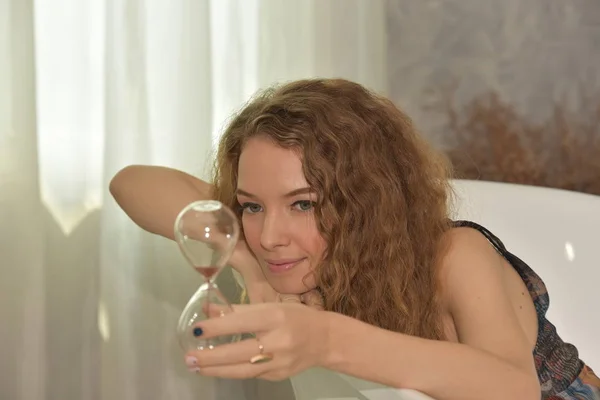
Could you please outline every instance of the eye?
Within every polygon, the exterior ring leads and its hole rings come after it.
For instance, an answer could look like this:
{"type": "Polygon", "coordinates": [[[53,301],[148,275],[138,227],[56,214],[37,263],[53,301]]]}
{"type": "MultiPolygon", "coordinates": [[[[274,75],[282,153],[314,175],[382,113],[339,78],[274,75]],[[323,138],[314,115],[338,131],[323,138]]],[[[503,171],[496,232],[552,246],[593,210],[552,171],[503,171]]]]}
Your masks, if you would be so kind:
{"type": "Polygon", "coordinates": [[[292,206],[299,211],[303,212],[307,212],[312,210],[314,207],[315,203],[309,200],[301,200],[294,202],[292,206]]]}
{"type": "Polygon", "coordinates": [[[255,203],[251,203],[247,202],[240,205],[243,212],[245,212],[249,214],[254,214],[259,212],[262,211],[262,207],[255,203]]]}

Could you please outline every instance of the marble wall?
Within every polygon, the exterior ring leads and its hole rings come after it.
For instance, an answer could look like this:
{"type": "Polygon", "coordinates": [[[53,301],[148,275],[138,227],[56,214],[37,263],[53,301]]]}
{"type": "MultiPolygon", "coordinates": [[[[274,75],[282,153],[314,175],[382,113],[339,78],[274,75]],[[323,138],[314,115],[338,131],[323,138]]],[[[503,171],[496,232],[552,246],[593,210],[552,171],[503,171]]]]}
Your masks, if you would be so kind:
{"type": "Polygon", "coordinates": [[[427,105],[436,98],[431,92],[453,83],[457,85],[456,98],[460,105],[480,94],[492,90],[521,113],[533,120],[543,120],[551,112],[554,101],[565,100],[577,109],[583,89],[587,94],[600,92],[600,0],[388,0],[388,72],[391,97],[412,116],[421,130],[437,144],[444,144],[444,117],[428,110],[427,105]]]}

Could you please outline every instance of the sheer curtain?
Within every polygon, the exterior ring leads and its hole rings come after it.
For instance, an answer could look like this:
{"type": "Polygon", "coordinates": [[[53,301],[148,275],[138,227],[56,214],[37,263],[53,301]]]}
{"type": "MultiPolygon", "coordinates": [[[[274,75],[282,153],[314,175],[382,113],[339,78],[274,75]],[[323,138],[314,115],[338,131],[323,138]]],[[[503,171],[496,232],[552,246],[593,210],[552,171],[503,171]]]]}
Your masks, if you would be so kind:
{"type": "Polygon", "coordinates": [[[184,263],[173,244],[141,231],[117,208],[107,192],[109,179],[123,166],[134,163],[169,165],[205,178],[211,149],[229,115],[259,88],[277,81],[313,76],[340,76],[356,80],[384,93],[387,89],[384,1],[340,0],[175,0],[0,0],[0,357],[0,399],[214,399],[236,398],[239,384],[225,384],[191,375],[185,369],[173,333],[178,315],[200,280],[184,263]]]}

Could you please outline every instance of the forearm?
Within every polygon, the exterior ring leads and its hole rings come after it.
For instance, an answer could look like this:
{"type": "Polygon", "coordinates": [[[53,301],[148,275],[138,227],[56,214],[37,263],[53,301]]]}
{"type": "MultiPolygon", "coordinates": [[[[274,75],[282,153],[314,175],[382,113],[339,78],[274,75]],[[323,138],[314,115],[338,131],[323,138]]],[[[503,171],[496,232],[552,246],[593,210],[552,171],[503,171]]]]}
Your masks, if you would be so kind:
{"type": "Polygon", "coordinates": [[[131,219],[144,230],[172,239],[174,238],[173,226],[178,213],[189,203],[199,200],[210,199],[213,186],[183,172],[171,168],[150,166],[132,165],[123,169],[111,180],[110,191],[118,204],[131,219]]]}
{"type": "Polygon", "coordinates": [[[324,367],[346,374],[392,387],[418,390],[438,400],[505,399],[539,400],[541,393],[537,384],[526,372],[497,357],[483,351],[461,344],[423,339],[384,330],[338,314],[327,313],[329,332],[329,351],[324,362],[324,367]]]}

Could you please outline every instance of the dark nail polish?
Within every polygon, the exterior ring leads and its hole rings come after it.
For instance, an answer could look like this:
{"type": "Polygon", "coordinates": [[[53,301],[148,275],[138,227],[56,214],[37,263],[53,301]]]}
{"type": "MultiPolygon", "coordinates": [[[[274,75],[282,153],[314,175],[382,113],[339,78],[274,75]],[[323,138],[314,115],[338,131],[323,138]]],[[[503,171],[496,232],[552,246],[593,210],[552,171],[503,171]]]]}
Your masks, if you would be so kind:
{"type": "Polygon", "coordinates": [[[201,328],[197,327],[195,329],[194,327],[193,333],[195,337],[198,337],[202,335],[203,334],[203,330],[201,328]]]}

